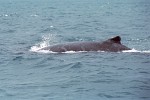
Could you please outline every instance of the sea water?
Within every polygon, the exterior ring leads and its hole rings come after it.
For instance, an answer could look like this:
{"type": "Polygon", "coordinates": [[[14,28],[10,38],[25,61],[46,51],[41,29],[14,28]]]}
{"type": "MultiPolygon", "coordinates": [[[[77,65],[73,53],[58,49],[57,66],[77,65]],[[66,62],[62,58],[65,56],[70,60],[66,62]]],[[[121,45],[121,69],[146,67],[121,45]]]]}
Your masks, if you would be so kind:
{"type": "Polygon", "coordinates": [[[150,16],[150,0],[0,0],[0,100],[150,100],[150,16]],[[56,53],[48,51],[39,51],[39,49],[55,44],[79,41],[102,41],[117,35],[121,36],[123,44],[131,48],[132,50],[120,52],[77,52],[71,51],[63,53],[56,53]]]}

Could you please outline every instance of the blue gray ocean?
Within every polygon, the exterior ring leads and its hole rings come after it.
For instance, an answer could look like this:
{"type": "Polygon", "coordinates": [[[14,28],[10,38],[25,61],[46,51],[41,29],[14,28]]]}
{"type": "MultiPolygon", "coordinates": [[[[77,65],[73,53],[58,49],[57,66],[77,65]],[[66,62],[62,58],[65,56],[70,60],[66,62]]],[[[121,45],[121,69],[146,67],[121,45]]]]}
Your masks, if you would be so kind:
{"type": "Polygon", "coordinates": [[[150,100],[150,0],[0,0],[0,100],[150,100]],[[122,43],[133,49],[129,51],[119,52],[76,52],[54,53],[47,51],[38,51],[40,48],[60,43],[79,41],[102,41],[107,39],[117,35],[122,36],[122,43]]]}

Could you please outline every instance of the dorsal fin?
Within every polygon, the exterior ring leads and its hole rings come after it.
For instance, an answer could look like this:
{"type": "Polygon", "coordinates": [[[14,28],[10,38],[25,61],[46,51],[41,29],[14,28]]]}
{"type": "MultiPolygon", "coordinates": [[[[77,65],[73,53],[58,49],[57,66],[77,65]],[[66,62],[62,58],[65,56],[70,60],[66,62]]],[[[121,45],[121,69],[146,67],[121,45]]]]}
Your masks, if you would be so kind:
{"type": "Polygon", "coordinates": [[[121,43],[121,37],[119,36],[117,36],[110,39],[110,40],[115,42],[116,43],[122,44],[121,43]]]}

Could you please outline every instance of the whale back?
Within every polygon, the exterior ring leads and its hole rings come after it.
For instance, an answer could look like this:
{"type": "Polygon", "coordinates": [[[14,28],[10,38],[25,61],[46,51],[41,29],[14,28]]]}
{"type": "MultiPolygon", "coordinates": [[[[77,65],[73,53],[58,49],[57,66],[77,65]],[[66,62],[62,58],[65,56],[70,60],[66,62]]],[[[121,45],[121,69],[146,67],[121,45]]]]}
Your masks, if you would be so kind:
{"type": "Polygon", "coordinates": [[[120,36],[116,36],[114,37],[102,42],[77,42],[62,44],[58,44],[51,46],[40,49],[43,50],[47,50],[55,52],[59,52],[74,51],[103,51],[116,52],[126,50],[131,50],[131,49],[121,44],[121,38],[120,36]]]}

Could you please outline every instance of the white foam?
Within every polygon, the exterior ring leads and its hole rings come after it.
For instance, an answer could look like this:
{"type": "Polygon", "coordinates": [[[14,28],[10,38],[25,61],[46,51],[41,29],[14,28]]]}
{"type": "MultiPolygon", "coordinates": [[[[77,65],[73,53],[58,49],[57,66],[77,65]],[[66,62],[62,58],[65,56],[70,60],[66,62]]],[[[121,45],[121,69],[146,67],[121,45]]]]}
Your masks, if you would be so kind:
{"type": "Polygon", "coordinates": [[[33,17],[37,17],[39,15],[36,14],[34,14],[29,16],[33,17]]]}
{"type": "Polygon", "coordinates": [[[133,48],[134,49],[129,50],[125,50],[121,52],[138,52],[138,50],[137,50],[133,48]]]}
{"type": "Polygon", "coordinates": [[[123,51],[121,52],[130,53],[150,53],[150,50],[145,50],[143,51],[137,50],[133,48],[134,49],[128,50],[123,51]]]}
{"type": "Polygon", "coordinates": [[[50,28],[51,28],[55,27],[51,25],[50,28]]]}
{"type": "Polygon", "coordinates": [[[149,51],[142,51],[145,53],[150,53],[150,49],[149,51]]]}
{"type": "Polygon", "coordinates": [[[6,14],[3,16],[8,17],[8,15],[6,14]]]}

